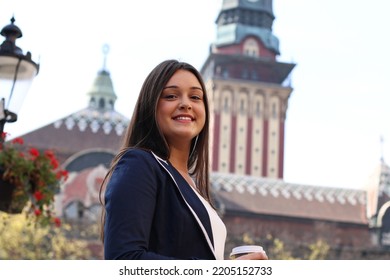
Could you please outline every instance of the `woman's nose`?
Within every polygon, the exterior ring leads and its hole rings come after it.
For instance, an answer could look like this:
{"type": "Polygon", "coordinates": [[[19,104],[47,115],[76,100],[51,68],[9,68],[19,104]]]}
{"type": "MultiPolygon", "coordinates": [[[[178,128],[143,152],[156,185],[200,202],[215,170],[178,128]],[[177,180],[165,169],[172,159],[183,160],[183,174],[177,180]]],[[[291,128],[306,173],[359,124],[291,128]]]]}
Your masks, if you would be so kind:
{"type": "Polygon", "coordinates": [[[183,100],[179,105],[179,108],[182,109],[191,109],[191,104],[187,101],[183,100]]]}

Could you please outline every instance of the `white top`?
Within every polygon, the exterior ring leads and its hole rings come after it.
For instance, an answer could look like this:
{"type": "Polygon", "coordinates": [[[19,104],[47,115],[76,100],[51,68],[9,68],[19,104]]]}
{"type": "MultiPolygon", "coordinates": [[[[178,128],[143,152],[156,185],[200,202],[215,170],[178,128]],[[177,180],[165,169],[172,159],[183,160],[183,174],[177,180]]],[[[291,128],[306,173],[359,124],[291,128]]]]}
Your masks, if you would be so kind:
{"type": "Polygon", "coordinates": [[[224,260],[224,255],[225,245],[227,233],[225,225],[217,213],[211,206],[208,201],[203,198],[197,191],[193,190],[197,195],[200,199],[202,203],[203,203],[208,213],[210,219],[212,230],[214,244],[214,248],[215,254],[217,260],[224,260]]]}

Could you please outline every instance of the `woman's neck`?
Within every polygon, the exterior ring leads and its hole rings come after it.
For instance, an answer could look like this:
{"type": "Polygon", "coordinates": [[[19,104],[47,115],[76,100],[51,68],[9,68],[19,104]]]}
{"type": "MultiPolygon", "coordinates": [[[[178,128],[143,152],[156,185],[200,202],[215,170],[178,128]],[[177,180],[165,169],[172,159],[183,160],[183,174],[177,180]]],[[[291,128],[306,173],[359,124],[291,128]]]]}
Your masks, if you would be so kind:
{"type": "Polygon", "coordinates": [[[170,162],[177,170],[186,174],[188,174],[188,161],[189,153],[188,149],[176,149],[175,147],[171,147],[170,150],[170,155],[169,160],[170,162]]]}

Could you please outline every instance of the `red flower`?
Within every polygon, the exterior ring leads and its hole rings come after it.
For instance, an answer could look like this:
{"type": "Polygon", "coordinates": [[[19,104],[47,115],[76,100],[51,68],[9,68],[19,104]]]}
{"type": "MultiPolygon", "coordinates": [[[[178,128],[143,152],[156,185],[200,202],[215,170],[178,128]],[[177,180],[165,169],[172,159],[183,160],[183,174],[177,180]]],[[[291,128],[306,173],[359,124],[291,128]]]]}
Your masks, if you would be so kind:
{"type": "Polygon", "coordinates": [[[34,198],[38,201],[42,200],[44,196],[40,191],[36,191],[34,194],[34,198]]]}
{"type": "Polygon", "coordinates": [[[54,220],[53,221],[56,226],[59,227],[61,226],[61,222],[60,218],[56,217],[52,219],[54,220]]]}
{"type": "Polygon", "coordinates": [[[24,142],[23,138],[19,137],[12,140],[13,145],[14,144],[18,144],[23,145],[24,143],[24,142]]]}
{"type": "Polygon", "coordinates": [[[4,132],[1,133],[1,138],[4,139],[6,138],[8,133],[4,132]]]}
{"type": "MultiPolygon", "coordinates": [[[[13,183],[18,187],[18,192],[16,192],[15,199],[20,200],[30,200],[29,207],[24,210],[29,217],[33,217],[35,221],[43,226],[53,225],[54,226],[60,226],[61,222],[59,218],[54,218],[54,201],[55,195],[59,192],[61,185],[68,177],[68,171],[60,169],[60,164],[53,151],[49,149],[44,151],[33,147],[28,148],[24,147],[24,140],[19,137],[7,142],[7,141],[0,142],[0,165],[3,170],[3,179],[13,183]]],[[[0,136],[4,138],[10,134],[0,132],[0,136]]]]}
{"type": "Polygon", "coordinates": [[[55,155],[53,151],[51,150],[46,150],[45,152],[45,156],[46,156],[51,159],[54,159],[55,157],[55,155]]]}
{"type": "Polygon", "coordinates": [[[59,179],[61,179],[63,176],[65,181],[66,181],[68,177],[69,174],[67,170],[59,170],[56,174],[56,178],[59,179]]]}
{"type": "Polygon", "coordinates": [[[54,169],[57,169],[59,167],[59,163],[57,159],[53,158],[51,158],[51,164],[54,169]]]}
{"type": "Polygon", "coordinates": [[[36,157],[40,156],[39,155],[39,151],[35,148],[31,148],[29,152],[31,156],[36,157]]]}

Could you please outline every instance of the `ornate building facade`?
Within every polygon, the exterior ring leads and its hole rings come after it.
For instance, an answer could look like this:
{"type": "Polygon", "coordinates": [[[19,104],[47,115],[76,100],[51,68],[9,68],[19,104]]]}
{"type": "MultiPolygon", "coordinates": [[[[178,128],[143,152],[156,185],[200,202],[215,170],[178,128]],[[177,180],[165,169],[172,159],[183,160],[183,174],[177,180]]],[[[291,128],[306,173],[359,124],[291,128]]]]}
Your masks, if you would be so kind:
{"type": "Polygon", "coordinates": [[[216,172],[223,172],[275,178],[283,178],[284,140],[285,123],[288,99],[293,89],[288,84],[289,76],[295,64],[279,62],[275,59],[279,53],[279,42],[277,38],[272,32],[274,17],[271,0],[262,1],[234,0],[223,1],[221,10],[216,21],[217,25],[217,39],[211,46],[209,55],[201,70],[207,84],[211,98],[213,117],[212,170],[216,172]]]}

